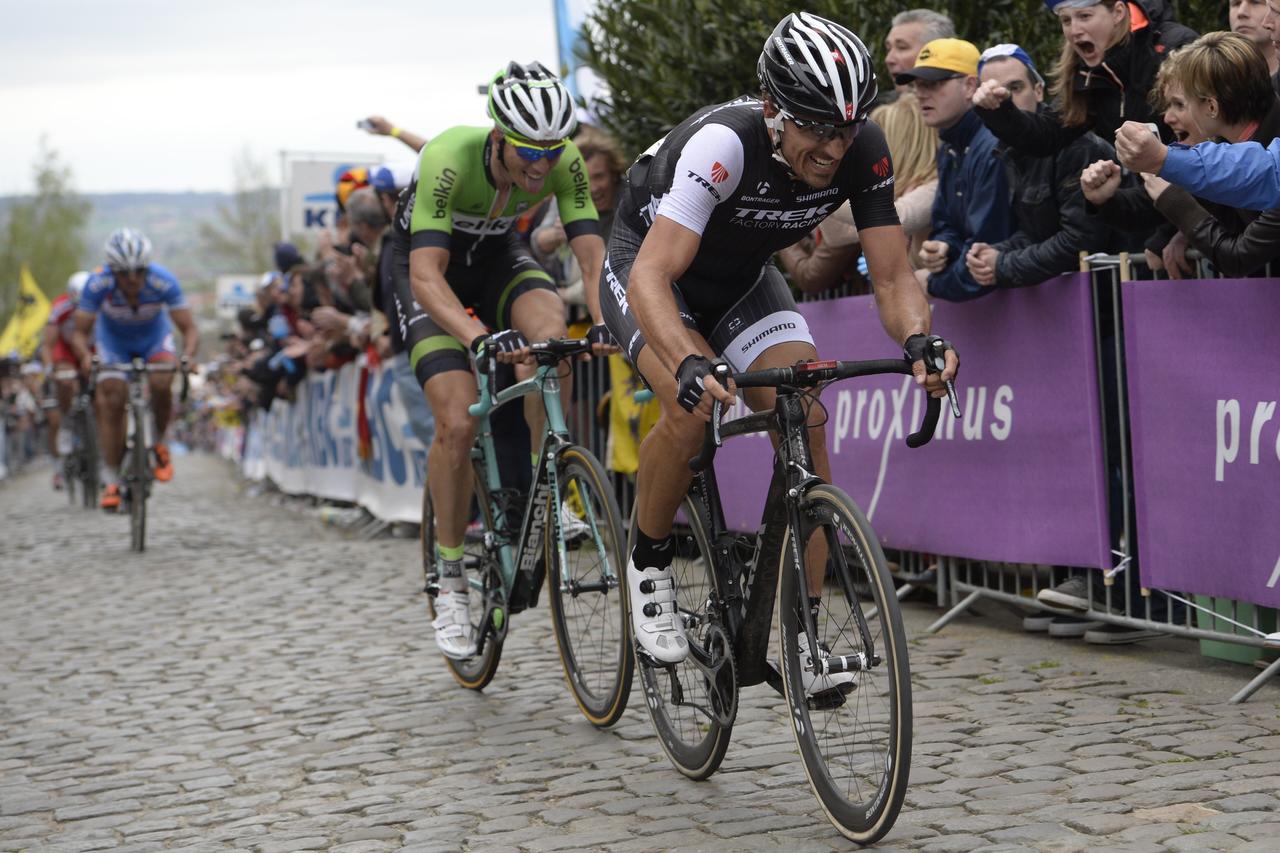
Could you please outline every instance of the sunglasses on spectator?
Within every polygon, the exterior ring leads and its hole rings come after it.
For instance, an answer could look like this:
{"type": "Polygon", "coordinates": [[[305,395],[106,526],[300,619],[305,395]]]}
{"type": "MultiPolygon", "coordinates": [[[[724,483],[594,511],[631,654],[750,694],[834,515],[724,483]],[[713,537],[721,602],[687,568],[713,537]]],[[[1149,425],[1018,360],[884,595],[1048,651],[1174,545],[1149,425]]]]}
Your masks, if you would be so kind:
{"type": "Polygon", "coordinates": [[[533,163],[545,158],[554,163],[563,153],[568,140],[562,140],[546,145],[542,145],[513,137],[509,135],[504,135],[507,142],[513,147],[520,158],[528,162],[533,163]]]}
{"type": "Polygon", "coordinates": [[[859,133],[866,119],[860,119],[853,122],[837,125],[799,119],[783,111],[781,116],[807,135],[824,142],[840,136],[852,141],[859,133]]]}

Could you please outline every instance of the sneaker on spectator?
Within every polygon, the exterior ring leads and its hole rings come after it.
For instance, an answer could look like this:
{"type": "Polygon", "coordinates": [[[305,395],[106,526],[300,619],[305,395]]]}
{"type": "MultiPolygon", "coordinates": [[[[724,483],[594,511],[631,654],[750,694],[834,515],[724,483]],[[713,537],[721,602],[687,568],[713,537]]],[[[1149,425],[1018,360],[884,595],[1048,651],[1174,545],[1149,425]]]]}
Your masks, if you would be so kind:
{"type": "Polygon", "coordinates": [[[1111,645],[1129,644],[1152,639],[1157,639],[1166,635],[1161,632],[1152,630],[1107,624],[1099,628],[1089,630],[1084,634],[1084,638],[1087,643],[1111,645]]]}
{"type": "Polygon", "coordinates": [[[55,491],[61,491],[64,487],[64,476],[60,467],[54,470],[52,477],[53,487],[55,491]]]}
{"type": "Polygon", "coordinates": [[[1094,620],[1089,620],[1066,616],[1055,616],[1048,627],[1048,634],[1053,637],[1066,638],[1082,637],[1087,631],[1102,627],[1104,623],[1094,620]]]}
{"type": "Polygon", "coordinates": [[[1047,614],[1036,614],[1025,616],[1022,620],[1022,630],[1029,632],[1042,633],[1048,630],[1055,617],[1047,614]]]}
{"type": "Polygon", "coordinates": [[[107,484],[102,487],[100,499],[100,508],[104,510],[116,510],[120,507],[121,501],[120,487],[116,484],[107,484]]]}
{"type": "Polygon", "coordinates": [[[1084,611],[1091,609],[1118,614],[1124,612],[1118,605],[1122,603],[1123,589],[1120,585],[1113,588],[1113,605],[1109,609],[1106,603],[1106,589],[1101,576],[1097,577],[1092,584],[1092,602],[1090,598],[1090,583],[1084,575],[1075,575],[1054,587],[1041,590],[1037,595],[1037,600],[1048,605],[1084,611]]]}

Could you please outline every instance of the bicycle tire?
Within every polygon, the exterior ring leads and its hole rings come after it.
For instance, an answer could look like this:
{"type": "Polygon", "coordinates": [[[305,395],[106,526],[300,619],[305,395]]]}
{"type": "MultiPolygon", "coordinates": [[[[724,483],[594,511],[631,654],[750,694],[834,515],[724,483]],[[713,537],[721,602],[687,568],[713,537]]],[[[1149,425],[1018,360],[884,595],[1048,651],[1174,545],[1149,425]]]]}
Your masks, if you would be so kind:
{"type": "MultiPolygon", "coordinates": [[[[495,591],[504,600],[500,567],[482,540],[464,541],[464,572],[471,586],[470,602],[473,628],[478,633],[487,610],[486,602],[495,591]]],[[[458,660],[441,655],[452,676],[464,688],[480,691],[490,683],[495,675],[501,658],[503,637],[491,632],[480,654],[467,660],[458,660]]],[[[433,621],[437,614],[434,605],[434,595],[429,589],[434,580],[436,534],[435,519],[429,486],[424,486],[423,511],[420,533],[420,545],[424,576],[424,591],[427,595],[428,612],[433,621]]],[[[476,494],[485,531],[494,530],[494,518],[489,491],[482,477],[473,469],[476,494]]],[[[508,618],[504,607],[503,618],[508,618]]]]}
{"type": "MultiPolygon", "coordinates": [[[[702,699],[710,709],[710,695],[702,672],[687,660],[672,667],[651,666],[637,653],[637,664],[647,709],[662,748],[675,768],[682,774],[694,780],[707,779],[718,769],[726,753],[733,729],[732,717],[726,725],[698,705],[696,699],[702,699]],[[695,698],[692,706],[675,702],[674,685],[695,698]]],[[[691,644],[700,643],[704,648],[718,629],[733,678],[733,655],[726,636],[716,620],[709,619],[709,599],[723,599],[713,561],[704,512],[698,503],[687,495],[682,505],[689,532],[673,531],[675,554],[673,561],[679,608],[685,614],[692,613],[701,622],[686,634],[691,644]]],[[[633,508],[627,554],[633,550],[636,522],[633,508]]],[[[733,711],[736,715],[736,680],[734,686],[733,711]]]]}
{"type": "Polygon", "coordinates": [[[100,450],[94,415],[91,409],[87,408],[81,412],[84,444],[82,460],[83,466],[81,473],[85,485],[83,498],[85,507],[89,509],[97,508],[101,488],[100,475],[100,450]]]}
{"type": "Polygon", "coordinates": [[[560,507],[548,507],[552,523],[545,538],[552,621],[566,681],[583,715],[592,725],[602,728],[615,724],[627,707],[634,671],[630,622],[626,605],[625,560],[625,536],[615,494],[600,462],[587,449],[572,445],[563,449],[557,457],[558,482],[564,503],[589,528],[587,534],[574,545],[565,542],[563,552],[558,546],[565,532],[559,523],[560,507]],[[563,585],[559,554],[566,554],[571,586],[563,585]]]}
{"type": "Polygon", "coordinates": [[[145,551],[146,524],[148,450],[140,435],[135,435],[130,460],[129,504],[131,537],[131,547],[134,551],[141,552],[145,551]]]}
{"type": "Polygon", "coordinates": [[[795,738],[810,785],[829,820],[846,837],[862,845],[874,843],[892,828],[901,809],[909,779],[912,737],[912,713],[909,662],[901,614],[881,546],[869,523],[849,496],[834,486],[823,484],[810,489],[802,499],[801,514],[804,541],[821,534],[828,544],[827,573],[815,618],[819,643],[828,647],[831,655],[854,655],[865,650],[864,636],[850,603],[857,601],[878,662],[855,674],[854,689],[842,697],[839,690],[826,691],[826,700],[805,696],[798,640],[801,629],[798,582],[792,555],[793,535],[789,525],[782,547],[779,575],[778,621],[784,688],[795,738]]]}

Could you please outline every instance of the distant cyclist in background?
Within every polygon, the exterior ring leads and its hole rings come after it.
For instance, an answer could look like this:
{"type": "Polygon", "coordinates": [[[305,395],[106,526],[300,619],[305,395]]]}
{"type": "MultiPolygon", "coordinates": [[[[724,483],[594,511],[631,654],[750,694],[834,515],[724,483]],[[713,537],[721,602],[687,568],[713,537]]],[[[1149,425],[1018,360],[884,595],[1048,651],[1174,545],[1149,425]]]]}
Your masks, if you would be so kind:
{"type": "MultiPolygon", "coordinates": [[[[128,362],[136,357],[151,362],[175,361],[177,355],[169,320],[170,316],[183,336],[183,359],[194,360],[199,342],[197,330],[178,281],[167,269],[151,262],[151,243],[142,233],[124,227],[107,238],[105,266],[89,278],[74,316],[73,348],[85,372],[91,369],[90,339],[92,334],[102,363],[128,362]]],[[[120,503],[118,468],[124,452],[126,387],[121,373],[104,371],[99,376],[96,400],[99,435],[104,459],[103,488],[100,504],[103,509],[116,509],[120,503]]],[[[169,451],[163,440],[172,412],[172,373],[162,372],[148,375],[155,428],[155,478],[166,483],[174,476],[169,451]]]]}
{"type": "MultiPolygon", "coordinates": [[[[78,383],[76,377],[58,378],[58,372],[80,371],[80,362],[72,348],[72,338],[74,327],[74,313],[90,273],[86,271],[78,271],[69,278],[66,293],[58,296],[52,303],[41,347],[41,357],[45,374],[53,377],[57,407],[47,412],[49,451],[55,461],[70,450],[71,435],[63,436],[60,432],[62,418],[69,411],[78,383]]],[[[55,489],[63,488],[63,473],[61,465],[54,465],[53,484],[55,489]]]]}

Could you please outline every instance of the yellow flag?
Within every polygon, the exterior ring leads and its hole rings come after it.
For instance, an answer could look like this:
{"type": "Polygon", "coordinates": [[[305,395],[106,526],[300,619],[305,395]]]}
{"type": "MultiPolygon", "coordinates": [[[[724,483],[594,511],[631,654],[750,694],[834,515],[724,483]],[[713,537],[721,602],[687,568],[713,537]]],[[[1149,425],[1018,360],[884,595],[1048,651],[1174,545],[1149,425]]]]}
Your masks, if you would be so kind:
{"type": "Polygon", "coordinates": [[[43,331],[50,312],[50,302],[37,285],[27,266],[23,265],[20,275],[20,294],[17,308],[0,336],[0,353],[7,353],[17,350],[23,359],[31,357],[41,342],[43,331]]]}

